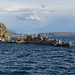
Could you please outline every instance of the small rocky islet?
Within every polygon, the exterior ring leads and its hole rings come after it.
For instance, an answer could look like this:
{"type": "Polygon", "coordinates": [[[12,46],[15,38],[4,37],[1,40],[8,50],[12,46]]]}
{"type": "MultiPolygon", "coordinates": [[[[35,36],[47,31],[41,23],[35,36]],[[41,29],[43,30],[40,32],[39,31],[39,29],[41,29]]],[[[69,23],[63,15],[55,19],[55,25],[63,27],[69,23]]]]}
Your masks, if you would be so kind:
{"type": "Polygon", "coordinates": [[[65,42],[67,41],[63,41],[63,42],[59,39],[51,39],[45,36],[43,38],[40,34],[36,34],[36,36],[30,35],[28,34],[24,37],[18,38],[14,40],[11,40],[9,34],[9,33],[6,27],[3,23],[0,22],[0,40],[1,42],[10,43],[14,43],[23,44],[21,43],[26,44],[31,44],[42,45],[46,45],[58,47],[71,47],[72,45],[71,46],[71,41],[65,42]]]}

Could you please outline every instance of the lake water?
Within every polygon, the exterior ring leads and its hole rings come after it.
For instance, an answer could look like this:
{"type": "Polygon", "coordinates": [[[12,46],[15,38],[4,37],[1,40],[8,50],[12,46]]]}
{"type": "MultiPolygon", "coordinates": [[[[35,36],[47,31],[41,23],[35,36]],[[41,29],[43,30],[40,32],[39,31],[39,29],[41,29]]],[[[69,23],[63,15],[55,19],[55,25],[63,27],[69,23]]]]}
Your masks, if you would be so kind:
{"type": "Polygon", "coordinates": [[[63,37],[59,36],[61,37],[49,37],[52,38],[57,38],[63,40],[61,41],[67,40],[65,41],[70,41],[68,40],[72,41],[72,46],[74,46],[70,48],[68,47],[55,47],[49,46],[39,45],[23,44],[16,44],[4,43],[0,43],[0,75],[75,75],[75,36],[63,37]]]}

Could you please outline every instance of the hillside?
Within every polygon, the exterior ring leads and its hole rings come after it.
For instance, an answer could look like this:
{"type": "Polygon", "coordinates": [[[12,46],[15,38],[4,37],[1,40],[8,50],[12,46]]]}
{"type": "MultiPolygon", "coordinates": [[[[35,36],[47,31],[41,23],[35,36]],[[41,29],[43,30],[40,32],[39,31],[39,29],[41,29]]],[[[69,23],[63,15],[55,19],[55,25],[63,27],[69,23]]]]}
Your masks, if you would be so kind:
{"type": "Polygon", "coordinates": [[[6,26],[2,23],[0,21],[0,40],[3,40],[1,39],[6,40],[10,39],[8,30],[7,30],[6,26]]]}
{"type": "Polygon", "coordinates": [[[23,38],[26,34],[21,35],[23,34],[19,34],[12,30],[8,30],[10,37],[22,37],[23,35],[23,38]]]}

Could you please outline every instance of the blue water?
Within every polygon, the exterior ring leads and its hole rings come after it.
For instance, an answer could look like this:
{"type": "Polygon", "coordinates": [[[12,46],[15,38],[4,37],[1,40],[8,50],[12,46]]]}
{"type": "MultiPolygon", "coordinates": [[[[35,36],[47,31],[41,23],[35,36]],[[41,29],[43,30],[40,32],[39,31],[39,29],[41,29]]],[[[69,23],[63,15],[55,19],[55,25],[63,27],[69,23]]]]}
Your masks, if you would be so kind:
{"type": "MultiPolygon", "coordinates": [[[[72,41],[73,45],[74,46],[70,48],[66,47],[55,47],[49,46],[39,45],[23,44],[14,44],[4,43],[0,43],[0,75],[75,75],[75,47],[74,43],[75,39],[75,36],[71,36],[73,37],[58,37],[56,38],[61,38],[60,39],[68,41],[68,40],[72,41]]],[[[57,37],[53,37],[55,38],[57,37]]]]}

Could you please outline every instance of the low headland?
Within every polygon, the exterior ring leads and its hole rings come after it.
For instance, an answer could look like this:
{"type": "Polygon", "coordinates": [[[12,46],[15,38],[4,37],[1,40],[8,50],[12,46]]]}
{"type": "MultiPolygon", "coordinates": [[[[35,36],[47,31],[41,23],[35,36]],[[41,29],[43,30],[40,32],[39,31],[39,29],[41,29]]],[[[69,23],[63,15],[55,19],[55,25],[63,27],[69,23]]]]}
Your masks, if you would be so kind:
{"type": "Polygon", "coordinates": [[[72,46],[71,41],[65,42],[67,41],[62,41],[59,39],[51,39],[45,36],[43,38],[41,34],[36,34],[36,36],[27,34],[25,37],[21,37],[13,40],[11,39],[10,38],[9,32],[8,31],[3,23],[0,23],[0,41],[6,43],[11,43],[24,44],[31,44],[42,45],[46,45],[58,47],[71,47],[72,46]]]}

